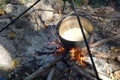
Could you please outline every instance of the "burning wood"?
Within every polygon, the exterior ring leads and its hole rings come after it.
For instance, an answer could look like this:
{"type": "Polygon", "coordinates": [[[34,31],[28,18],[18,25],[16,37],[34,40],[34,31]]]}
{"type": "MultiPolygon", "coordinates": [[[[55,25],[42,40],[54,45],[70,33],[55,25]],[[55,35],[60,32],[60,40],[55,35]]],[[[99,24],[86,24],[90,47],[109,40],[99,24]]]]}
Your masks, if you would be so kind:
{"type": "Polygon", "coordinates": [[[58,46],[56,52],[55,50],[55,54],[60,54],[64,52],[65,50],[65,48],[61,46],[58,46]]]}
{"type": "Polygon", "coordinates": [[[61,43],[59,39],[58,40],[49,42],[47,43],[50,44],[54,45],[58,44],[56,48],[56,51],[53,52],[56,54],[60,54],[64,52],[65,50],[65,48],[59,43],[61,43]]]}
{"type": "MultiPolygon", "coordinates": [[[[85,54],[84,49],[77,46],[78,47],[72,47],[69,49],[70,59],[73,60],[77,61],[83,66],[85,66],[85,62],[83,61],[85,56],[85,54]]],[[[65,51],[66,47],[64,47],[61,45],[57,46],[59,47],[55,47],[57,48],[55,52],[54,53],[58,55],[59,54],[63,53],[65,51]]],[[[56,41],[58,42],[54,41],[51,41],[53,42],[49,42],[49,44],[54,44],[52,45],[56,44],[59,44],[61,42],[56,41]]]]}
{"type": "Polygon", "coordinates": [[[72,60],[76,60],[77,61],[83,66],[85,66],[85,62],[83,61],[84,59],[85,54],[83,49],[82,49],[78,47],[73,47],[71,48],[70,49],[70,56],[72,60]]]}
{"type": "MultiPolygon", "coordinates": [[[[85,62],[83,61],[85,56],[85,54],[84,49],[77,46],[78,47],[70,47],[69,50],[70,59],[73,60],[77,61],[83,66],[85,66],[85,62]]],[[[63,47],[61,44],[60,40],[58,39],[59,40],[49,42],[47,43],[54,45],[58,44],[57,48],[56,46],[56,51],[53,52],[58,55],[62,53],[66,50],[67,47],[63,47]]]]}

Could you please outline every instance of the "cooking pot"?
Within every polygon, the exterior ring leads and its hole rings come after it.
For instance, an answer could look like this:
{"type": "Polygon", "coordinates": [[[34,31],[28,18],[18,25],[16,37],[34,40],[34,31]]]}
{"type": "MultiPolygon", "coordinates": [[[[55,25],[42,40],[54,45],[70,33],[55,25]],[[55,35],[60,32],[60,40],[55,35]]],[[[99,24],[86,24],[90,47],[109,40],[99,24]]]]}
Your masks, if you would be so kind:
{"type": "MultiPolygon", "coordinates": [[[[81,48],[85,47],[85,44],[83,36],[81,32],[81,30],[79,24],[77,20],[77,17],[75,16],[69,16],[67,17],[66,17],[59,22],[57,26],[57,30],[58,36],[59,36],[62,43],[65,47],[69,47],[80,46],[81,48]]],[[[79,17],[83,28],[86,38],[88,42],[90,38],[92,33],[93,33],[94,27],[93,29],[93,25],[90,20],[84,17],[80,16],[79,17]]]]}

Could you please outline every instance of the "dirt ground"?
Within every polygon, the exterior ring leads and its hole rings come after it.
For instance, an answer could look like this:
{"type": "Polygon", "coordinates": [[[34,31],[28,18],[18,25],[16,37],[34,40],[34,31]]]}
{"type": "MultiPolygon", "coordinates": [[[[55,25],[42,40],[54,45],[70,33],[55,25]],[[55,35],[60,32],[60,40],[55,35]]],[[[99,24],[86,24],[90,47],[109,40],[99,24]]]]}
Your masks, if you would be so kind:
{"type": "MultiPolygon", "coordinates": [[[[31,74],[33,73],[39,68],[45,65],[50,63],[51,61],[55,59],[56,55],[53,53],[60,48],[57,47],[61,46],[61,42],[59,42],[59,38],[57,34],[57,27],[58,22],[62,20],[63,17],[68,16],[73,10],[71,6],[71,4],[67,3],[64,11],[62,11],[64,6],[63,2],[59,0],[54,1],[54,0],[50,2],[48,0],[48,4],[41,1],[33,8],[31,9],[24,15],[17,20],[7,28],[4,31],[0,32],[0,63],[0,78],[3,78],[9,80],[23,80],[31,74]],[[54,6],[52,5],[55,4],[54,6]],[[51,43],[54,42],[53,44],[51,43]]],[[[84,4],[77,7],[77,10],[80,16],[88,18],[93,24],[94,25],[93,42],[94,43],[105,38],[108,38],[115,35],[120,34],[120,12],[116,10],[113,6],[107,5],[109,6],[102,6],[98,8],[94,8],[90,5],[88,5],[84,4]]],[[[120,80],[120,37],[118,37],[118,38],[104,43],[98,46],[90,48],[93,52],[99,53],[107,55],[111,55],[115,56],[118,55],[117,58],[110,58],[113,56],[107,57],[109,58],[98,56],[94,56],[93,58],[97,68],[99,72],[108,76],[110,80],[120,80]]],[[[69,65],[65,63],[71,61],[68,57],[69,53],[64,59],[56,63],[54,67],[49,67],[51,68],[46,71],[45,71],[33,80],[89,80],[69,65]],[[49,73],[50,75],[51,70],[54,70],[54,74],[53,79],[48,79],[49,73]]],[[[1,11],[0,15],[0,29],[1,29],[6,25],[8,24],[18,16],[23,10],[28,8],[30,5],[34,3],[34,1],[32,2],[27,2],[27,4],[19,4],[18,5],[19,1],[17,2],[11,2],[13,10],[12,13],[5,13],[1,11]],[[19,8],[22,7],[22,9],[19,8]]],[[[84,56],[87,58],[85,61],[92,65],[89,59],[89,56],[84,56]]],[[[74,64],[78,65],[76,61],[72,61],[74,64]]],[[[89,65],[85,68],[91,69],[89,65]]],[[[5,11],[5,9],[2,10],[5,11]]]]}

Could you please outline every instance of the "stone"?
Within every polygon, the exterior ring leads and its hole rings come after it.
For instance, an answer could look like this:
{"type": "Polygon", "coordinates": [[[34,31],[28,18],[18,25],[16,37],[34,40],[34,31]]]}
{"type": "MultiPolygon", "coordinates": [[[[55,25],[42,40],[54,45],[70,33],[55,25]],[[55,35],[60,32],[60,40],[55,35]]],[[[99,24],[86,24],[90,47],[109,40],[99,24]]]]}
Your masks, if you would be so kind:
{"type": "MultiPolygon", "coordinates": [[[[23,12],[25,11],[27,7],[23,5],[19,5],[7,4],[5,10],[6,13],[13,17],[17,17],[18,16],[23,12]]],[[[26,12],[25,14],[27,14],[26,12]]]]}
{"type": "Polygon", "coordinates": [[[11,40],[4,37],[1,37],[0,35],[0,43],[7,51],[8,49],[8,52],[12,55],[14,55],[16,51],[14,44],[15,43],[11,40]]]}
{"type": "Polygon", "coordinates": [[[41,18],[43,21],[44,22],[48,22],[53,20],[53,11],[54,11],[51,6],[52,5],[41,5],[41,9],[43,10],[41,14],[41,18]]]}
{"type": "Polygon", "coordinates": [[[9,3],[10,4],[7,4],[5,8],[5,12],[8,14],[13,12],[14,8],[14,5],[9,3]]]}
{"type": "Polygon", "coordinates": [[[1,44],[0,46],[0,69],[4,69],[2,70],[7,69],[8,69],[12,67],[12,59],[10,54],[1,44]]]}
{"type": "MultiPolygon", "coordinates": [[[[46,23],[49,22],[53,20],[53,14],[54,14],[54,10],[50,4],[45,3],[45,1],[42,0],[42,1],[41,1],[38,3],[31,9],[31,12],[33,8],[37,14],[37,16],[40,16],[43,22],[46,22],[46,23]]],[[[29,2],[26,4],[26,7],[30,7],[31,5],[34,4],[34,1],[33,2],[29,2]]],[[[39,18],[39,17],[38,18],[39,18]]]]}
{"type": "Polygon", "coordinates": [[[27,0],[27,2],[31,2],[32,3],[38,1],[36,0],[27,0]]]}
{"type": "Polygon", "coordinates": [[[4,69],[2,70],[6,69],[4,70],[9,69],[13,68],[12,67],[12,57],[15,53],[15,47],[13,46],[13,42],[4,37],[0,37],[0,69],[4,69]]]}
{"type": "Polygon", "coordinates": [[[63,15],[61,14],[55,14],[54,12],[54,14],[53,18],[54,16],[53,20],[55,25],[59,24],[58,23],[61,19],[63,15]]]}
{"type": "Polygon", "coordinates": [[[7,24],[11,22],[11,20],[7,18],[3,19],[0,19],[0,23],[7,23],[7,24]]]}
{"type": "Polygon", "coordinates": [[[119,57],[118,55],[117,60],[120,61],[120,56],[119,57]]]}
{"type": "Polygon", "coordinates": [[[64,4],[62,0],[46,0],[46,2],[48,2],[52,7],[55,11],[55,13],[61,13],[61,12],[63,8],[64,4]]]}

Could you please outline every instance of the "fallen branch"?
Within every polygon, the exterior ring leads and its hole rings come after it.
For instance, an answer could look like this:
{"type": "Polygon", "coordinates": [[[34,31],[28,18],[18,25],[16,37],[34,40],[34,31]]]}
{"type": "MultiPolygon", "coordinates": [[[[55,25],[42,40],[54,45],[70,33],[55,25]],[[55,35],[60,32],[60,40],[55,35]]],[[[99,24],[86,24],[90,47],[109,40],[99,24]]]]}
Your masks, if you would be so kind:
{"type": "MultiPolygon", "coordinates": [[[[87,68],[82,68],[79,66],[75,64],[73,63],[75,62],[70,61],[72,62],[68,61],[66,62],[70,67],[71,65],[73,70],[74,69],[80,73],[81,75],[89,80],[97,80],[96,77],[95,72],[94,71],[87,68]]],[[[100,80],[111,80],[108,76],[100,71],[98,71],[98,73],[100,80]]]]}
{"type": "MultiPolygon", "coordinates": [[[[86,77],[87,79],[92,80],[98,80],[94,77],[96,77],[95,72],[92,70],[85,68],[84,70],[82,67],[82,69],[78,66],[74,64],[73,67],[76,71],[78,71],[81,75],[86,77]]],[[[111,80],[106,74],[102,73],[99,71],[98,72],[98,73],[100,80],[111,80]]]]}
{"type": "Polygon", "coordinates": [[[119,19],[120,18],[120,14],[119,16],[118,13],[114,13],[111,15],[112,14],[108,15],[110,14],[103,14],[105,15],[101,14],[103,15],[93,14],[90,16],[95,16],[105,18],[113,18],[111,19],[115,18],[113,19],[119,19]]]}
{"type": "Polygon", "coordinates": [[[111,41],[118,39],[120,39],[120,34],[116,34],[118,35],[111,36],[111,37],[100,40],[90,45],[90,47],[95,47],[100,45],[106,42],[111,41]]]}
{"type": "Polygon", "coordinates": [[[71,66],[71,68],[79,72],[81,75],[89,80],[98,80],[96,78],[92,76],[87,72],[83,69],[85,68],[81,68],[79,67],[75,64],[73,64],[75,63],[71,61],[67,61],[63,60],[64,62],[70,66],[71,66]]]}
{"type": "Polygon", "coordinates": [[[119,57],[120,59],[120,54],[113,53],[115,54],[111,53],[112,54],[98,52],[92,51],[91,51],[93,56],[95,57],[107,59],[114,59],[118,61],[120,61],[120,60],[119,57]]]}
{"type": "Polygon", "coordinates": [[[67,55],[63,54],[62,54],[57,56],[56,57],[56,58],[48,64],[46,64],[46,65],[41,67],[33,73],[24,79],[27,80],[32,80],[36,77],[37,77],[45,71],[47,70],[58,62],[67,55]]]}

